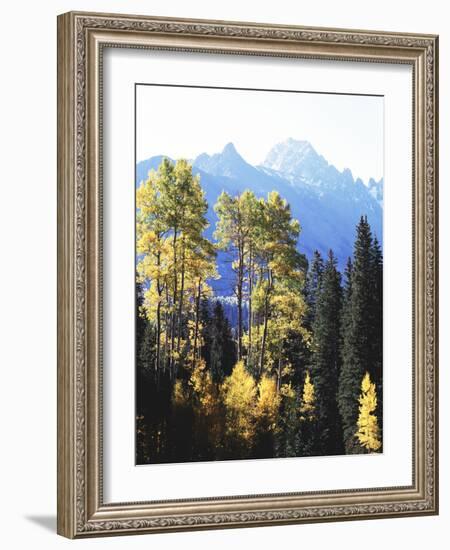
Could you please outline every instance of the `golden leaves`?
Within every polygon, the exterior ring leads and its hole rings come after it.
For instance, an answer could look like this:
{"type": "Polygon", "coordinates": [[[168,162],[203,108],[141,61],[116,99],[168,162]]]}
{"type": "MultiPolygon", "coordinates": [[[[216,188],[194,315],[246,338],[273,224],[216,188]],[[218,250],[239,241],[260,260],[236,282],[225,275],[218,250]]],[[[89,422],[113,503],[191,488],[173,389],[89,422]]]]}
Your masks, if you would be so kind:
{"type": "Polygon", "coordinates": [[[357,424],[358,429],[355,435],[358,438],[360,445],[369,451],[378,451],[381,447],[381,442],[379,436],[379,428],[376,415],[373,414],[377,406],[377,400],[375,384],[371,382],[369,373],[366,371],[361,384],[361,394],[359,398],[359,416],[357,424]]]}
{"type": "Polygon", "coordinates": [[[314,418],[315,404],[315,391],[314,386],[311,381],[309,371],[307,371],[303,388],[302,403],[300,410],[301,413],[310,419],[314,418]]]}
{"type": "Polygon", "coordinates": [[[258,385],[258,396],[254,412],[256,422],[263,420],[269,425],[272,430],[275,430],[279,407],[281,402],[281,396],[277,391],[277,387],[275,379],[266,375],[263,375],[258,385]]]}

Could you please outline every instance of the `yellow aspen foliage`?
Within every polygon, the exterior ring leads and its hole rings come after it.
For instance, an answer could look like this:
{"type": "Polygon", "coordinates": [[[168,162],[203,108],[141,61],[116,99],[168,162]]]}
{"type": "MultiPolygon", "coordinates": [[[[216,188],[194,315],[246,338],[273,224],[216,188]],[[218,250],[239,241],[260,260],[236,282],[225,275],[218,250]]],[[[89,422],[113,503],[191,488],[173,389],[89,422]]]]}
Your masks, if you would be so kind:
{"type": "Polygon", "coordinates": [[[190,378],[190,384],[195,393],[200,408],[202,413],[207,416],[214,413],[218,402],[218,393],[216,387],[212,381],[211,375],[206,369],[206,362],[202,359],[196,360],[196,362],[190,378]]]}
{"type": "Polygon", "coordinates": [[[194,436],[201,440],[206,437],[209,445],[217,450],[220,446],[223,435],[223,425],[220,419],[223,417],[222,406],[218,389],[212,378],[210,371],[207,370],[207,365],[203,359],[198,359],[195,362],[189,381],[189,385],[192,391],[192,403],[195,416],[194,432],[194,436]]]}
{"type": "Polygon", "coordinates": [[[303,388],[302,400],[302,404],[300,408],[300,412],[304,415],[311,419],[313,418],[315,409],[315,392],[313,383],[311,381],[309,371],[307,371],[303,388]]]}
{"type": "Polygon", "coordinates": [[[227,431],[232,435],[246,441],[250,441],[254,434],[254,410],[257,392],[256,384],[252,375],[247,372],[243,361],[238,361],[233,370],[230,376],[226,378],[222,385],[223,401],[227,410],[227,431]]]}
{"type": "Polygon", "coordinates": [[[291,382],[283,384],[282,384],[280,388],[280,395],[285,398],[288,399],[294,399],[296,394],[295,390],[292,386],[291,382]]]}
{"type": "Polygon", "coordinates": [[[189,397],[188,393],[184,387],[181,380],[177,380],[174,385],[173,390],[173,404],[177,407],[184,407],[188,405],[189,401],[189,397]]]}
{"type": "Polygon", "coordinates": [[[255,417],[257,421],[263,420],[270,430],[275,430],[281,398],[277,390],[276,380],[272,377],[265,375],[263,375],[258,385],[258,396],[255,411],[255,417]]]}
{"type": "Polygon", "coordinates": [[[359,398],[359,417],[357,423],[358,429],[355,435],[358,438],[360,445],[369,451],[378,451],[381,447],[381,442],[379,438],[379,429],[376,415],[373,414],[377,406],[377,400],[375,384],[371,382],[369,373],[366,371],[361,384],[361,394],[359,398]]]}
{"type": "MultiPolygon", "coordinates": [[[[289,381],[294,370],[285,355],[283,343],[294,334],[306,344],[310,338],[310,334],[303,324],[303,320],[306,310],[304,300],[298,288],[294,290],[289,287],[289,285],[275,282],[270,295],[270,316],[267,322],[266,350],[265,355],[263,369],[266,373],[275,372],[283,383],[289,381]]],[[[255,309],[260,311],[260,297],[261,289],[258,289],[255,301],[255,309]]],[[[261,326],[258,332],[263,333],[263,326],[261,326]]],[[[293,274],[294,279],[297,274],[293,274]]]]}

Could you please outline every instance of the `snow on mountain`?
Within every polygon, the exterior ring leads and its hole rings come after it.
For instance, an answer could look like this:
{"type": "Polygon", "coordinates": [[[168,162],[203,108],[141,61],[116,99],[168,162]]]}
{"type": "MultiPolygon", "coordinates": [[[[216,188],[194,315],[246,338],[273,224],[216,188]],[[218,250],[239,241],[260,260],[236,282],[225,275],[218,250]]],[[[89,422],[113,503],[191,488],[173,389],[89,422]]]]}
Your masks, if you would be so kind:
{"type": "Polygon", "coordinates": [[[380,205],[382,208],[383,206],[383,188],[384,182],[382,177],[378,182],[376,181],[372,178],[370,178],[368,183],[368,187],[369,191],[373,198],[375,198],[380,205]]]}
{"type": "Polygon", "coordinates": [[[290,138],[274,146],[268,154],[262,166],[273,170],[284,175],[288,179],[295,179],[302,178],[312,183],[320,180],[322,175],[326,172],[329,166],[327,162],[322,156],[317,153],[309,142],[296,140],[290,138]]]}

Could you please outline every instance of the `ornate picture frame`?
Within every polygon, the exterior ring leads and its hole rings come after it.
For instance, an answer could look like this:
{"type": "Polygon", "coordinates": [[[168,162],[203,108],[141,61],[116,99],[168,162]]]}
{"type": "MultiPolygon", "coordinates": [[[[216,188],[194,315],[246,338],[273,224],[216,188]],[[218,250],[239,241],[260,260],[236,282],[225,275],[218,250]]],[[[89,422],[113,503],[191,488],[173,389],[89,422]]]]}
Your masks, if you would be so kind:
{"type": "Polygon", "coordinates": [[[294,26],[71,12],[58,16],[58,527],[58,533],[69,538],[174,531],[427,515],[438,514],[438,107],[438,37],[431,35],[298,27],[294,26]],[[154,500],[150,494],[145,502],[105,502],[103,468],[103,293],[103,187],[102,122],[103,50],[107,48],[136,48],[148,51],[171,51],[259,56],[401,64],[412,67],[412,247],[413,261],[412,393],[413,397],[412,440],[412,483],[407,486],[292,492],[205,498],[154,500]]]}

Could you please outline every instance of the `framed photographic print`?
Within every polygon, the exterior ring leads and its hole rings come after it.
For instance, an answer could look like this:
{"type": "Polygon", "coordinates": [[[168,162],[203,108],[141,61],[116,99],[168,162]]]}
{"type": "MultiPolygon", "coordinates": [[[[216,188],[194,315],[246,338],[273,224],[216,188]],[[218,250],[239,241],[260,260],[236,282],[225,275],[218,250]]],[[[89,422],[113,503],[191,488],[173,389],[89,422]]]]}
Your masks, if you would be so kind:
{"type": "Polygon", "coordinates": [[[437,36],[71,12],[58,17],[58,533],[77,537],[434,514],[438,512],[437,381],[437,189],[438,41],[437,36]]]}

